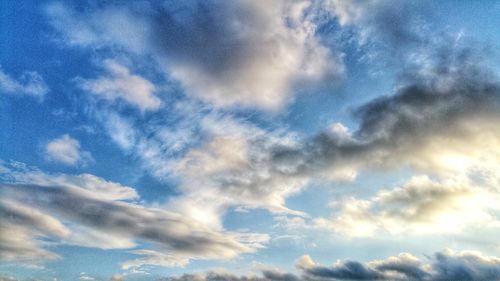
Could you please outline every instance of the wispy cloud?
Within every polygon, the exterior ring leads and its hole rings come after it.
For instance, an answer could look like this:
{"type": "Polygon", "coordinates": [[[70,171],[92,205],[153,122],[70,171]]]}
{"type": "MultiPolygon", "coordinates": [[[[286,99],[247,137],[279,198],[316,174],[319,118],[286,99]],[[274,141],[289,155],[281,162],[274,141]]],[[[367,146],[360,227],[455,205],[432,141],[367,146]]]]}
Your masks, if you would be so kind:
{"type": "Polygon", "coordinates": [[[0,68],[0,92],[8,94],[32,96],[40,99],[41,100],[45,94],[49,91],[49,88],[45,82],[41,75],[36,72],[30,71],[24,72],[18,79],[14,79],[0,68]]]}
{"type": "Polygon", "coordinates": [[[153,83],[138,75],[130,73],[130,70],[116,61],[110,60],[104,60],[103,65],[107,73],[102,77],[95,79],[77,79],[81,88],[101,98],[109,101],[122,100],[132,105],[137,107],[142,111],[158,109],[161,105],[161,101],[155,94],[156,89],[153,83]]]}

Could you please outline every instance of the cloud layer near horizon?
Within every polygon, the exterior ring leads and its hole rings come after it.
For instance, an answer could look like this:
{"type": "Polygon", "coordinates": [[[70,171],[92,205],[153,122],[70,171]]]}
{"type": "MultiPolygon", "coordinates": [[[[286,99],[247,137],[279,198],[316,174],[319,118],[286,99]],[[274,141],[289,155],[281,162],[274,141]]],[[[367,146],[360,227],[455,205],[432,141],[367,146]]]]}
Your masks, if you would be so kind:
{"type": "Polygon", "coordinates": [[[386,280],[425,281],[452,280],[461,281],[484,280],[494,280],[500,278],[500,258],[487,256],[481,253],[469,251],[457,252],[447,249],[424,259],[420,259],[409,253],[404,253],[381,260],[375,260],[364,263],[352,260],[340,260],[330,266],[317,264],[307,255],[303,256],[297,260],[296,267],[301,274],[290,273],[271,268],[261,270],[260,274],[254,274],[246,276],[239,276],[226,272],[216,271],[194,274],[187,274],[176,277],[166,277],[159,280],[167,281],[294,281],[361,280],[386,280]]]}

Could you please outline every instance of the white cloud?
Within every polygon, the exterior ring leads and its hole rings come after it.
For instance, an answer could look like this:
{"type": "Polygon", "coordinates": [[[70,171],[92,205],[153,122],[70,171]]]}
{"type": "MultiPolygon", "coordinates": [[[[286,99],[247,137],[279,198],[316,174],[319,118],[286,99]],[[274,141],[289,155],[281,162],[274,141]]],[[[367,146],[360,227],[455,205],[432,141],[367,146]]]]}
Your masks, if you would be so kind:
{"type": "Polygon", "coordinates": [[[237,1],[229,3],[205,2],[174,2],[154,7],[156,14],[151,14],[151,9],[140,5],[119,8],[112,6],[107,6],[81,14],[60,4],[53,4],[48,7],[47,12],[55,28],[59,30],[70,45],[101,47],[117,47],[137,55],[152,56],[163,67],[167,74],[180,81],[188,95],[221,107],[249,106],[272,110],[280,109],[293,98],[295,88],[319,84],[330,83],[342,76],[344,69],[340,54],[334,53],[320,42],[315,33],[317,27],[314,19],[316,10],[310,1],[298,1],[278,0],[271,3],[237,1]]]}
{"type": "Polygon", "coordinates": [[[72,175],[66,174],[48,174],[36,169],[32,169],[25,166],[24,164],[16,162],[10,164],[10,168],[0,162],[0,178],[4,182],[23,184],[33,184],[45,186],[61,186],[71,188],[77,188],[87,190],[92,195],[101,199],[112,200],[134,200],[139,198],[139,196],[134,188],[126,186],[89,174],[72,175]]]}
{"type": "Polygon", "coordinates": [[[81,273],[79,277],[79,280],[85,280],[89,281],[96,280],[95,277],[90,276],[85,274],[86,273],[81,273]]]}
{"type": "MultiPolygon", "coordinates": [[[[2,191],[2,199],[0,203],[0,215],[6,230],[2,229],[2,236],[0,247],[2,258],[29,263],[40,263],[58,256],[44,248],[40,242],[41,237],[52,239],[57,243],[63,243],[87,247],[128,249],[137,246],[139,242],[147,242],[163,253],[167,253],[177,260],[188,261],[192,259],[228,259],[243,253],[253,252],[265,243],[265,239],[250,239],[251,234],[230,233],[222,230],[216,230],[178,213],[171,212],[164,209],[146,206],[131,200],[137,197],[136,193],[129,188],[89,175],[74,176],[66,175],[51,175],[27,168],[17,162],[10,165],[3,165],[1,177],[4,183],[0,187],[2,191]],[[29,202],[32,207],[27,207],[25,202],[29,202]]],[[[175,262],[169,266],[177,266],[183,263],[175,262]]],[[[139,254],[147,253],[139,251],[139,254]]]]}
{"type": "Polygon", "coordinates": [[[393,234],[408,233],[412,234],[431,233],[458,233],[468,226],[480,224],[486,225],[497,220],[492,211],[498,210],[500,203],[500,198],[494,190],[482,187],[476,187],[466,178],[453,178],[446,180],[436,181],[424,176],[415,176],[402,186],[389,190],[381,190],[373,197],[367,200],[353,199],[336,202],[333,206],[339,209],[339,213],[332,219],[317,219],[315,223],[320,228],[330,228],[339,233],[349,236],[357,237],[362,236],[371,236],[380,231],[386,231],[393,234]]]}
{"type": "Polygon", "coordinates": [[[45,94],[49,91],[49,89],[43,78],[36,72],[25,72],[20,76],[18,80],[12,78],[0,68],[0,92],[17,95],[22,95],[33,96],[42,99],[45,94]]]}
{"type": "Polygon", "coordinates": [[[107,75],[96,79],[79,79],[80,85],[83,89],[92,93],[106,100],[113,101],[117,99],[123,100],[137,107],[142,111],[158,109],[161,105],[161,101],[155,94],[156,88],[153,83],[138,75],[130,73],[130,70],[126,67],[113,60],[104,60],[103,66],[107,73],[107,75]]]}
{"type": "Polygon", "coordinates": [[[219,46],[209,46],[208,52],[213,52],[213,56],[221,56],[223,62],[219,65],[220,69],[213,71],[205,64],[210,63],[197,53],[191,54],[200,61],[187,62],[173,58],[173,63],[169,62],[170,55],[166,53],[166,68],[187,88],[187,93],[219,106],[230,106],[234,105],[255,106],[270,110],[279,109],[290,102],[293,97],[294,86],[298,81],[302,82],[311,80],[320,83],[321,79],[338,79],[344,70],[339,58],[332,54],[330,50],[321,44],[314,34],[316,26],[307,13],[311,3],[307,1],[273,1],[273,3],[247,2],[216,7],[225,11],[227,18],[223,20],[229,25],[222,36],[231,36],[219,46]],[[234,61],[226,61],[221,52],[221,48],[228,48],[228,52],[234,52],[228,57],[233,57],[234,61]],[[244,13],[250,16],[239,16],[244,13]]]}
{"type": "Polygon", "coordinates": [[[85,165],[93,161],[93,159],[90,153],[86,151],[82,150],[79,141],[73,138],[67,134],[53,140],[48,143],[45,147],[45,156],[50,160],[62,163],[68,165],[72,166],[79,165],[85,165]]]}
{"type": "Polygon", "coordinates": [[[165,208],[181,213],[211,226],[222,227],[221,218],[228,207],[241,205],[250,208],[265,208],[275,212],[302,214],[284,207],[284,203],[287,196],[300,190],[302,179],[283,177],[267,163],[271,146],[294,142],[292,137],[275,133],[269,133],[247,122],[219,112],[199,113],[182,107],[178,127],[166,128],[155,126],[135,126],[129,120],[112,113],[109,118],[104,118],[111,138],[128,153],[132,153],[141,159],[145,168],[158,177],[174,176],[179,178],[181,195],[167,202],[165,208]]]}

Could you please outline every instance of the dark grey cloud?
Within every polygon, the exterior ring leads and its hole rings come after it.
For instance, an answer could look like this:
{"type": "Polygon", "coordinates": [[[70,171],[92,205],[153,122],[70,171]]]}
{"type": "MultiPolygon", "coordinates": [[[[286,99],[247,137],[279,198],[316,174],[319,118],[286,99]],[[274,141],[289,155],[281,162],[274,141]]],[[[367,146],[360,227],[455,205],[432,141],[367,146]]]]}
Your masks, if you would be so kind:
{"type": "Polygon", "coordinates": [[[302,281],[370,280],[415,281],[427,281],[450,280],[464,281],[487,280],[497,280],[500,276],[500,259],[496,257],[490,257],[477,252],[466,251],[457,253],[450,250],[444,250],[424,259],[420,259],[408,253],[403,253],[395,257],[363,263],[356,261],[337,261],[333,266],[326,266],[315,264],[309,257],[310,263],[306,265],[296,265],[300,273],[290,273],[273,270],[262,270],[260,275],[237,276],[226,272],[210,272],[167,277],[158,279],[164,281],[279,281],[284,280],[295,281],[304,280],[302,281]]]}
{"type": "Polygon", "coordinates": [[[474,252],[468,252],[458,255],[454,255],[448,252],[443,252],[439,253],[436,253],[434,257],[434,262],[432,263],[432,267],[435,273],[432,278],[432,280],[455,280],[459,281],[478,280],[496,280],[500,278],[500,259],[493,257],[486,257],[474,252]]]}
{"type": "Polygon", "coordinates": [[[385,260],[378,260],[362,264],[354,262],[342,262],[330,267],[322,267],[314,266],[305,270],[303,277],[307,280],[420,280],[418,281],[457,280],[463,281],[470,280],[495,280],[500,278],[500,258],[485,256],[477,252],[464,252],[456,253],[450,250],[446,250],[437,253],[426,261],[422,261],[409,254],[401,254],[397,257],[392,257],[385,260]],[[356,264],[354,271],[349,270],[349,265],[356,264]]]}
{"type": "MultiPolygon", "coordinates": [[[[443,47],[433,57],[429,65],[416,69],[408,68],[405,77],[394,94],[380,97],[353,109],[353,116],[359,120],[359,128],[347,137],[326,130],[292,148],[284,146],[275,148],[271,157],[274,167],[287,167],[286,171],[293,175],[309,174],[331,167],[341,167],[347,165],[369,168],[394,166],[403,163],[410,166],[414,164],[413,155],[422,156],[427,145],[440,138],[447,138],[464,141],[477,135],[482,130],[493,129],[500,118],[500,83],[494,73],[484,67],[483,59],[468,47],[447,49],[443,47]]],[[[496,138],[500,137],[494,129],[491,133],[496,138]]],[[[428,160],[423,157],[423,163],[428,160]]]]}
{"type": "Polygon", "coordinates": [[[283,272],[275,270],[265,269],[262,272],[263,277],[268,280],[279,281],[298,281],[301,279],[292,273],[283,272]]]}
{"type": "Polygon", "coordinates": [[[307,268],[304,270],[304,274],[308,280],[375,280],[380,280],[386,278],[383,274],[366,266],[361,263],[354,261],[346,261],[341,264],[330,267],[316,266],[311,268],[307,268]]]}

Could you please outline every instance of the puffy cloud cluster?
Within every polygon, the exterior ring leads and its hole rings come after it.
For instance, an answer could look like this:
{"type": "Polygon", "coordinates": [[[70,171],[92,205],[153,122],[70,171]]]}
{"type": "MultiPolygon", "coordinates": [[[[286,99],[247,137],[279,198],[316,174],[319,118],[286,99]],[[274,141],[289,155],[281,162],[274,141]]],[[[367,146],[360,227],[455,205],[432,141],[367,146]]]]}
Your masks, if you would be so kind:
{"type": "MultiPolygon", "coordinates": [[[[226,233],[211,229],[185,216],[158,208],[144,206],[133,201],[138,196],[133,189],[86,174],[77,176],[63,175],[51,175],[28,169],[19,164],[8,166],[2,165],[2,178],[4,182],[1,187],[2,197],[0,204],[2,220],[0,246],[2,260],[30,263],[42,262],[58,257],[43,246],[43,241],[51,241],[88,247],[125,249],[137,246],[139,242],[149,242],[170,255],[169,261],[147,258],[140,263],[136,261],[123,264],[124,268],[139,267],[143,264],[170,266],[186,264],[189,259],[221,259],[230,258],[242,253],[252,252],[268,239],[264,236],[257,236],[253,240],[248,232],[246,241],[240,241],[238,234],[226,233]]],[[[136,250],[137,255],[150,255],[154,251],[136,250]]]]}
{"type": "Polygon", "coordinates": [[[332,266],[323,266],[312,263],[306,267],[302,267],[304,280],[413,280],[417,281],[432,280],[494,280],[500,278],[500,258],[485,256],[478,252],[465,251],[457,253],[450,250],[445,250],[434,254],[428,261],[422,260],[408,253],[403,253],[397,256],[382,260],[377,260],[366,263],[362,263],[355,261],[339,261],[332,266]]]}
{"type": "Polygon", "coordinates": [[[81,149],[80,142],[67,134],[60,137],[50,141],[46,144],[45,151],[45,155],[47,159],[58,162],[68,165],[74,166],[75,165],[85,165],[89,162],[94,161],[90,153],[81,149]]]}
{"type": "Polygon", "coordinates": [[[498,219],[493,214],[498,208],[500,201],[498,192],[484,187],[473,187],[468,179],[449,179],[441,182],[433,180],[425,176],[415,176],[401,187],[388,190],[380,190],[374,197],[367,200],[353,199],[337,202],[334,206],[339,209],[338,215],[331,220],[321,219],[316,220],[316,226],[329,228],[348,236],[370,236],[380,229],[393,233],[399,233],[454,232],[461,231],[465,226],[474,225],[485,225],[498,219]]]}
{"type": "Polygon", "coordinates": [[[468,251],[456,252],[447,249],[425,259],[420,259],[408,253],[404,253],[382,260],[376,260],[365,263],[350,260],[338,261],[333,266],[326,266],[315,263],[309,256],[303,256],[297,262],[296,266],[300,274],[290,273],[267,269],[262,271],[260,275],[237,276],[226,272],[212,272],[193,274],[187,274],[176,277],[167,277],[160,280],[173,281],[290,281],[302,280],[306,281],[349,280],[376,280],[427,281],[450,280],[464,281],[483,280],[495,280],[500,278],[500,258],[487,256],[477,252],[468,251]]]}
{"type": "MultiPolygon", "coordinates": [[[[339,54],[335,54],[316,37],[315,4],[310,1],[297,1],[279,0],[271,3],[256,1],[234,1],[227,3],[216,1],[186,1],[179,3],[171,0],[159,5],[150,3],[132,4],[127,7],[110,5],[82,13],[60,4],[49,5],[47,13],[56,29],[60,31],[69,44],[99,47],[108,46],[141,55],[152,55],[156,62],[171,76],[180,81],[187,94],[220,107],[239,105],[275,110],[288,103],[293,96],[293,89],[300,85],[338,80],[343,72],[343,65],[339,54]]],[[[125,98],[132,96],[126,93],[125,98]]]]}

